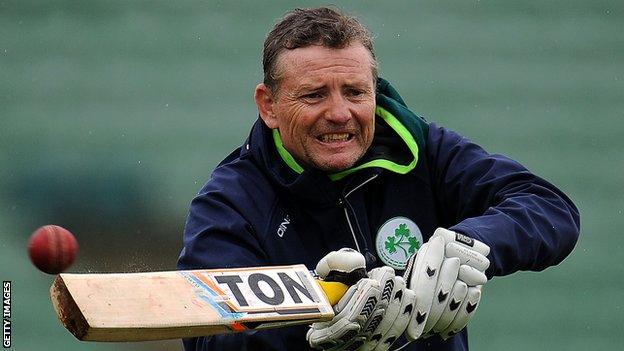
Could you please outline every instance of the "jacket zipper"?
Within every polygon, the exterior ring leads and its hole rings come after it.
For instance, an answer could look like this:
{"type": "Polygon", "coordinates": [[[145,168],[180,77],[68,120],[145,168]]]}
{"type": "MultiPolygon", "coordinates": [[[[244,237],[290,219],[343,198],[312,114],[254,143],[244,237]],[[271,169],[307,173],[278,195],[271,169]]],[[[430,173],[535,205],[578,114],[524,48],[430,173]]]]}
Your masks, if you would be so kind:
{"type": "MultiPolygon", "coordinates": [[[[346,198],[355,191],[362,187],[374,179],[379,175],[377,173],[354,188],[344,195],[339,200],[339,204],[343,209],[349,228],[352,234],[357,251],[363,254],[369,253],[368,247],[366,243],[366,239],[364,238],[363,234],[359,228],[358,231],[363,242],[365,248],[365,252],[362,252],[358,242],[356,234],[354,229],[348,212],[347,205],[349,205],[353,211],[352,207],[348,203],[346,198]]],[[[353,213],[355,219],[357,222],[357,218],[355,218],[355,213],[353,213]]]]}
{"type": "Polygon", "coordinates": [[[344,195],[344,199],[345,198],[366,184],[378,177],[378,174],[375,174],[369,178],[356,187],[351,190],[346,194],[344,195]]]}
{"type": "Polygon", "coordinates": [[[356,237],[355,232],[351,223],[346,206],[344,206],[344,203],[342,199],[341,200],[340,198],[339,203],[343,208],[344,213],[347,220],[348,225],[355,243],[356,248],[358,252],[362,253],[360,248],[356,237]]]}

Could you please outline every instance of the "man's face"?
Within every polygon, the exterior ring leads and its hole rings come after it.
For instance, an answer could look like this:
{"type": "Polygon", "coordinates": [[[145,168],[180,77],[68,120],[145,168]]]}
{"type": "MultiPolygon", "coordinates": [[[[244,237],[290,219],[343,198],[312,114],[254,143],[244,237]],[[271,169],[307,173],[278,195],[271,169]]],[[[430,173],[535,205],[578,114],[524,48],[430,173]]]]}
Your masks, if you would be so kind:
{"type": "Polygon", "coordinates": [[[278,58],[279,88],[277,93],[271,91],[261,83],[256,89],[256,99],[262,119],[272,129],[278,128],[285,148],[305,167],[312,167],[327,171],[337,171],[346,169],[354,165],[357,160],[362,157],[372,142],[374,130],[375,91],[371,55],[365,47],[357,43],[341,49],[336,49],[319,46],[312,46],[284,51],[278,58]]]}

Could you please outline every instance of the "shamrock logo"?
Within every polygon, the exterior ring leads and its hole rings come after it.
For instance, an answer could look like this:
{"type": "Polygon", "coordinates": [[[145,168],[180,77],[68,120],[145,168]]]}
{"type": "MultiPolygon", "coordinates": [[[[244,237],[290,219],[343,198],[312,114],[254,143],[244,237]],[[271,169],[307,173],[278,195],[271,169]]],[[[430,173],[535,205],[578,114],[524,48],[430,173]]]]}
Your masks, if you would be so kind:
{"type": "Polygon", "coordinates": [[[406,223],[401,223],[394,231],[394,236],[389,236],[384,243],[386,248],[390,254],[397,252],[397,249],[399,249],[404,253],[405,257],[408,257],[416,252],[420,248],[421,244],[419,240],[414,236],[412,236],[409,228],[408,228],[406,223]]]}
{"type": "Polygon", "coordinates": [[[396,251],[396,247],[397,243],[395,241],[395,237],[388,237],[388,238],[385,242],[385,246],[389,253],[395,253],[396,251]]]}

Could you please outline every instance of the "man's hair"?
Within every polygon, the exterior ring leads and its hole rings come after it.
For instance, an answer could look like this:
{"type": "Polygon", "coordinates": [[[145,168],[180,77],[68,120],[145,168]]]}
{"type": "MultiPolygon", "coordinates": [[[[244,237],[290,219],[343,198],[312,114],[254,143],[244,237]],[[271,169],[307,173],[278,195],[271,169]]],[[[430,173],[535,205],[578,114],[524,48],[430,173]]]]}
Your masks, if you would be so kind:
{"type": "Polygon", "coordinates": [[[318,45],[337,49],[344,48],[355,42],[359,42],[370,52],[372,59],[373,78],[377,80],[377,64],[373,46],[373,39],[370,32],[357,18],[349,16],[327,7],[301,9],[297,8],[289,12],[276,24],[268,35],[264,43],[263,58],[264,84],[273,91],[277,93],[280,78],[277,65],[279,54],[286,50],[318,45]]]}

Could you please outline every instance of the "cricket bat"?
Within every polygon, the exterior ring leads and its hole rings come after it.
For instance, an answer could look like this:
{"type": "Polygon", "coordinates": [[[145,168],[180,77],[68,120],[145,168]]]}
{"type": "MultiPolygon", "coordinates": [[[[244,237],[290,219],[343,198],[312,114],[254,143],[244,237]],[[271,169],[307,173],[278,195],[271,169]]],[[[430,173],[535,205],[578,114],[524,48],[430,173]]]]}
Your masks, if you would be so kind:
{"type": "Polygon", "coordinates": [[[183,338],[281,327],[333,319],[334,313],[332,307],[346,291],[347,285],[335,282],[323,282],[315,279],[304,265],[286,266],[137,273],[71,274],[61,274],[56,277],[50,289],[52,304],[61,322],[78,340],[95,341],[139,341],[183,338]]]}

